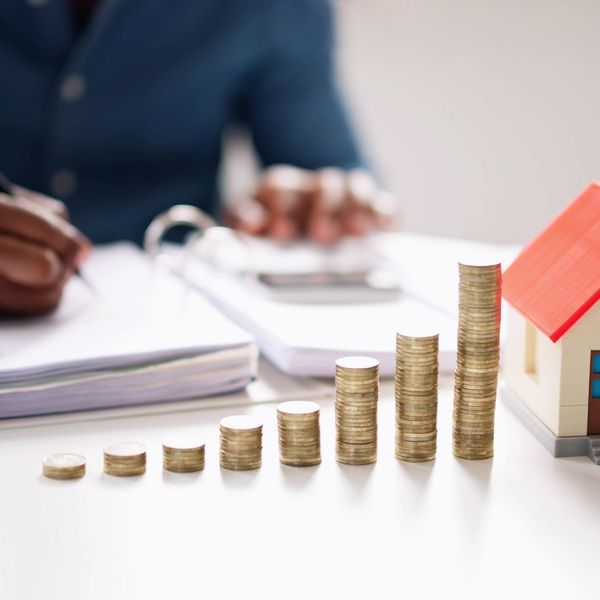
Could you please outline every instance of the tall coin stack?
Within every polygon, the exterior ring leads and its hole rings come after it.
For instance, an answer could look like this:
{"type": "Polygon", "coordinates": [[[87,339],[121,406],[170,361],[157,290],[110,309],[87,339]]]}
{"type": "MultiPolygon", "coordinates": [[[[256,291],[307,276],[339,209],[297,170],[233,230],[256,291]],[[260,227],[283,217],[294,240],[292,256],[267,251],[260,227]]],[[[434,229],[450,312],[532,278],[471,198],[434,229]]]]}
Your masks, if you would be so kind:
{"type": "Polygon", "coordinates": [[[350,465],[364,465],[374,463],[377,458],[377,408],[378,398],[379,362],[371,357],[343,357],[336,361],[336,374],[335,378],[336,392],[336,458],[338,462],[350,465]]]}
{"type": "Polygon", "coordinates": [[[493,457],[494,422],[499,362],[499,345],[501,298],[501,266],[497,264],[485,266],[459,265],[459,319],[453,419],[453,450],[456,457],[467,459],[484,459],[493,457]]]}
{"type": "Polygon", "coordinates": [[[262,460],[262,424],[249,416],[240,415],[223,418],[220,423],[220,464],[222,468],[239,471],[260,468],[262,460]]]}
{"type": "Polygon", "coordinates": [[[278,405],[277,412],[280,463],[291,466],[312,466],[320,464],[321,460],[320,443],[320,428],[319,424],[320,408],[317,403],[306,401],[288,401],[278,405]]]}
{"type": "Polygon", "coordinates": [[[417,462],[434,460],[436,454],[438,377],[438,335],[423,337],[414,337],[398,333],[396,340],[396,364],[395,387],[396,415],[396,459],[404,461],[417,462]]]}

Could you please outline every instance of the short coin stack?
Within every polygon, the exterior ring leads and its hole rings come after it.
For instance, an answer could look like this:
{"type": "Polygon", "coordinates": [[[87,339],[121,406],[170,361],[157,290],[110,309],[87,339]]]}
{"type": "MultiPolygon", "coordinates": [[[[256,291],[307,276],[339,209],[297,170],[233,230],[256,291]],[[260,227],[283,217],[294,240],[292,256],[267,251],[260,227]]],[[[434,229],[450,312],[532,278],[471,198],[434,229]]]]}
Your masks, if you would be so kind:
{"type": "Polygon", "coordinates": [[[220,421],[220,464],[222,468],[239,471],[260,468],[262,459],[262,424],[249,416],[240,415],[226,417],[220,421]]]}
{"type": "Polygon", "coordinates": [[[396,459],[404,461],[417,462],[434,460],[436,453],[437,423],[438,363],[438,335],[419,337],[397,334],[396,345],[395,399],[396,403],[396,459]]]}
{"type": "Polygon", "coordinates": [[[111,445],[104,449],[104,472],[109,475],[123,477],[140,475],[146,472],[146,448],[141,444],[133,442],[122,442],[111,445]]]}
{"type": "Polygon", "coordinates": [[[305,401],[288,401],[278,405],[277,412],[280,463],[291,466],[312,466],[320,464],[321,460],[320,443],[320,427],[319,423],[320,409],[319,405],[313,402],[305,401]]]}
{"type": "Polygon", "coordinates": [[[377,458],[377,414],[379,371],[379,364],[377,360],[367,357],[354,356],[341,358],[336,361],[336,374],[335,378],[336,392],[335,410],[336,414],[336,458],[338,462],[351,465],[362,465],[374,463],[377,458]]]}
{"type": "Polygon", "coordinates": [[[501,268],[499,264],[480,266],[459,264],[459,319],[453,419],[453,450],[456,457],[467,459],[484,459],[493,457],[494,421],[499,361],[500,306],[501,296],[501,268]]]}
{"type": "Polygon", "coordinates": [[[58,453],[42,458],[42,469],[43,475],[49,478],[63,480],[80,478],[84,476],[86,471],[86,458],[80,455],[71,453],[58,453]]]}
{"type": "Polygon", "coordinates": [[[203,470],[205,465],[205,444],[189,438],[182,437],[167,440],[163,442],[163,468],[168,471],[172,472],[181,473],[195,472],[203,470]]]}

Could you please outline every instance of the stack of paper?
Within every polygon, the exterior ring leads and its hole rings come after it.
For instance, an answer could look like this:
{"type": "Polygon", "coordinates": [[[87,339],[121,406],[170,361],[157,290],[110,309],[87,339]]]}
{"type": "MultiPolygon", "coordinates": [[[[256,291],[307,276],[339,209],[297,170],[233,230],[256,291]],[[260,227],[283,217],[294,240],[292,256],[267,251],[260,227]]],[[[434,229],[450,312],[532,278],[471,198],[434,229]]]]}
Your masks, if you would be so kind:
{"type": "MultiPolygon", "coordinates": [[[[516,247],[496,246],[461,240],[440,239],[426,236],[393,233],[376,235],[360,240],[347,240],[334,251],[321,249],[302,243],[284,248],[264,240],[246,240],[244,248],[249,264],[245,264],[246,276],[232,274],[208,265],[205,256],[190,261],[183,276],[202,291],[220,309],[243,328],[254,335],[264,355],[284,372],[294,375],[333,377],[335,370],[335,359],[345,355],[366,355],[379,359],[381,376],[392,377],[395,369],[395,341],[396,331],[419,336],[439,333],[440,371],[448,373],[454,371],[456,354],[458,279],[458,260],[508,263],[516,251],[516,247]],[[404,291],[397,300],[383,302],[310,304],[299,302],[280,302],[256,291],[251,271],[266,271],[278,273],[376,267],[381,265],[395,270],[404,291]]],[[[226,259],[228,247],[219,248],[222,257],[226,259]]]]}
{"type": "Polygon", "coordinates": [[[78,278],[71,281],[59,310],[48,317],[0,321],[0,418],[195,398],[229,392],[243,388],[255,376],[257,353],[252,336],[237,327],[197,293],[189,290],[176,277],[152,268],[146,257],[132,245],[121,244],[97,250],[85,267],[85,274],[93,289],[88,289],[78,278]]]}
{"type": "Polygon", "coordinates": [[[395,368],[395,336],[397,331],[435,332],[440,334],[440,368],[445,372],[453,369],[455,358],[456,321],[451,317],[434,307],[430,307],[408,294],[402,294],[397,300],[384,302],[308,304],[271,300],[242,278],[217,271],[198,260],[187,266],[184,276],[213,301],[215,305],[240,326],[254,335],[263,354],[280,369],[291,375],[332,377],[335,371],[335,359],[347,355],[365,355],[379,359],[381,375],[391,377],[395,368]]]}

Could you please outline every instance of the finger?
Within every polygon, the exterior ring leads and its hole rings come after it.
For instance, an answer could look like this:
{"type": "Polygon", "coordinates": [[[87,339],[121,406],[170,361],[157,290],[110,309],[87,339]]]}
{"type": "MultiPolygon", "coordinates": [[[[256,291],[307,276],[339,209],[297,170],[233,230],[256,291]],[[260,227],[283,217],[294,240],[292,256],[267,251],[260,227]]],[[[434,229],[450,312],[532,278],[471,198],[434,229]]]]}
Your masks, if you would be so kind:
{"type": "Polygon", "coordinates": [[[47,287],[56,283],[60,278],[64,270],[63,265],[58,255],[48,248],[0,233],[0,276],[16,284],[32,287],[47,287]]]}
{"type": "Polygon", "coordinates": [[[309,237],[318,243],[325,244],[331,244],[338,240],[342,234],[340,219],[346,200],[346,191],[345,174],[339,169],[328,168],[318,171],[314,174],[312,194],[310,205],[310,212],[307,222],[307,233],[309,237]]]}
{"type": "Polygon", "coordinates": [[[12,188],[14,196],[30,202],[48,211],[65,220],[69,220],[69,215],[67,207],[63,202],[32,190],[13,184],[12,188]]]}
{"type": "Polygon", "coordinates": [[[293,219],[285,216],[273,216],[267,230],[268,235],[277,241],[285,243],[293,240],[297,238],[300,232],[297,222],[293,219]]]}
{"type": "Polygon", "coordinates": [[[279,241],[286,242],[295,238],[304,230],[309,210],[309,197],[312,190],[312,183],[313,177],[311,171],[287,165],[275,165],[267,169],[261,179],[255,191],[255,198],[267,211],[268,219],[267,234],[279,241]]]}
{"type": "Polygon", "coordinates": [[[347,192],[351,201],[357,206],[370,209],[377,192],[377,186],[372,176],[367,172],[361,169],[356,169],[348,173],[346,181],[347,187],[347,192]]]}
{"type": "Polygon", "coordinates": [[[361,209],[352,208],[348,210],[342,217],[341,221],[343,233],[346,235],[360,237],[365,235],[376,228],[376,221],[373,215],[370,213],[361,209]]]}
{"type": "Polygon", "coordinates": [[[61,256],[68,264],[77,267],[84,261],[91,249],[91,244],[87,238],[68,222],[46,210],[29,203],[26,206],[21,202],[10,197],[0,194],[0,232],[26,239],[48,247],[61,256]]]}
{"type": "Polygon", "coordinates": [[[291,166],[283,165],[276,165],[266,170],[255,191],[255,199],[266,209],[269,223],[266,229],[266,233],[277,240],[285,242],[296,238],[304,227],[308,212],[308,201],[312,186],[312,177],[311,172],[291,166]]]}
{"type": "Polygon", "coordinates": [[[377,188],[374,180],[365,170],[355,170],[347,174],[346,185],[347,200],[341,221],[344,233],[348,235],[359,236],[363,236],[376,227],[376,221],[374,213],[374,199],[377,193],[377,188]]]}
{"type": "Polygon", "coordinates": [[[306,218],[306,172],[294,167],[278,166],[267,170],[255,192],[256,201],[264,208],[266,217],[265,233],[274,239],[281,242],[289,242],[298,236],[301,227],[306,218]]]}
{"type": "Polygon", "coordinates": [[[269,210],[277,214],[289,214],[295,210],[300,200],[312,191],[312,175],[310,171],[287,165],[275,165],[265,170],[255,190],[254,197],[269,210]]]}
{"type": "Polygon", "coordinates": [[[401,212],[396,197],[388,191],[379,190],[374,201],[374,213],[378,227],[389,229],[392,228],[400,228],[401,212]]]}
{"type": "Polygon", "coordinates": [[[226,223],[231,227],[252,235],[261,235],[266,232],[269,224],[269,215],[266,209],[262,205],[252,198],[248,197],[236,202],[226,210],[226,223]]]}
{"type": "Polygon", "coordinates": [[[397,202],[393,195],[388,192],[378,189],[374,180],[368,173],[362,170],[357,170],[348,174],[347,182],[349,199],[348,206],[343,219],[345,232],[351,235],[363,235],[376,228],[389,228],[396,225],[397,209],[397,202]]]}
{"type": "Polygon", "coordinates": [[[0,277],[0,312],[7,313],[14,315],[24,315],[43,314],[54,310],[58,305],[61,299],[65,285],[72,273],[71,271],[64,271],[60,279],[54,285],[43,288],[32,288],[17,284],[0,277]]]}

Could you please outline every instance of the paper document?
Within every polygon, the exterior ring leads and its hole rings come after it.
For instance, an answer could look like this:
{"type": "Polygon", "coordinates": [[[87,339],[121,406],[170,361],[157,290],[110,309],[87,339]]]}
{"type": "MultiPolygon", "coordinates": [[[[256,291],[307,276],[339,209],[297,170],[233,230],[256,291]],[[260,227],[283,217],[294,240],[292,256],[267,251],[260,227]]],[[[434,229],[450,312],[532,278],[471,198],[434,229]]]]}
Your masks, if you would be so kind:
{"type": "Polygon", "coordinates": [[[75,277],[69,284],[59,309],[51,315],[32,319],[7,319],[0,321],[0,417],[10,417],[194,398],[242,389],[255,375],[257,354],[252,336],[235,325],[207,301],[172,275],[154,269],[140,250],[130,244],[117,244],[96,250],[85,266],[85,274],[95,291],[90,291],[75,277]]]}
{"type": "MultiPolygon", "coordinates": [[[[286,373],[303,376],[334,376],[335,360],[343,355],[368,355],[380,360],[380,372],[385,377],[392,377],[395,369],[395,332],[423,335],[438,332],[440,336],[440,371],[449,372],[454,370],[456,354],[458,283],[457,259],[508,262],[516,252],[517,248],[407,234],[384,233],[357,240],[348,239],[334,251],[315,247],[306,243],[283,247],[264,240],[246,241],[246,254],[254,263],[246,267],[245,271],[266,270],[284,273],[310,269],[376,268],[382,265],[396,270],[403,292],[397,300],[385,302],[312,304],[299,302],[280,302],[257,292],[249,277],[226,272],[209,264],[201,256],[189,263],[183,274],[233,320],[255,336],[264,355],[286,373]]],[[[225,246],[220,249],[222,255],[228,251],[225,246]]]]}

